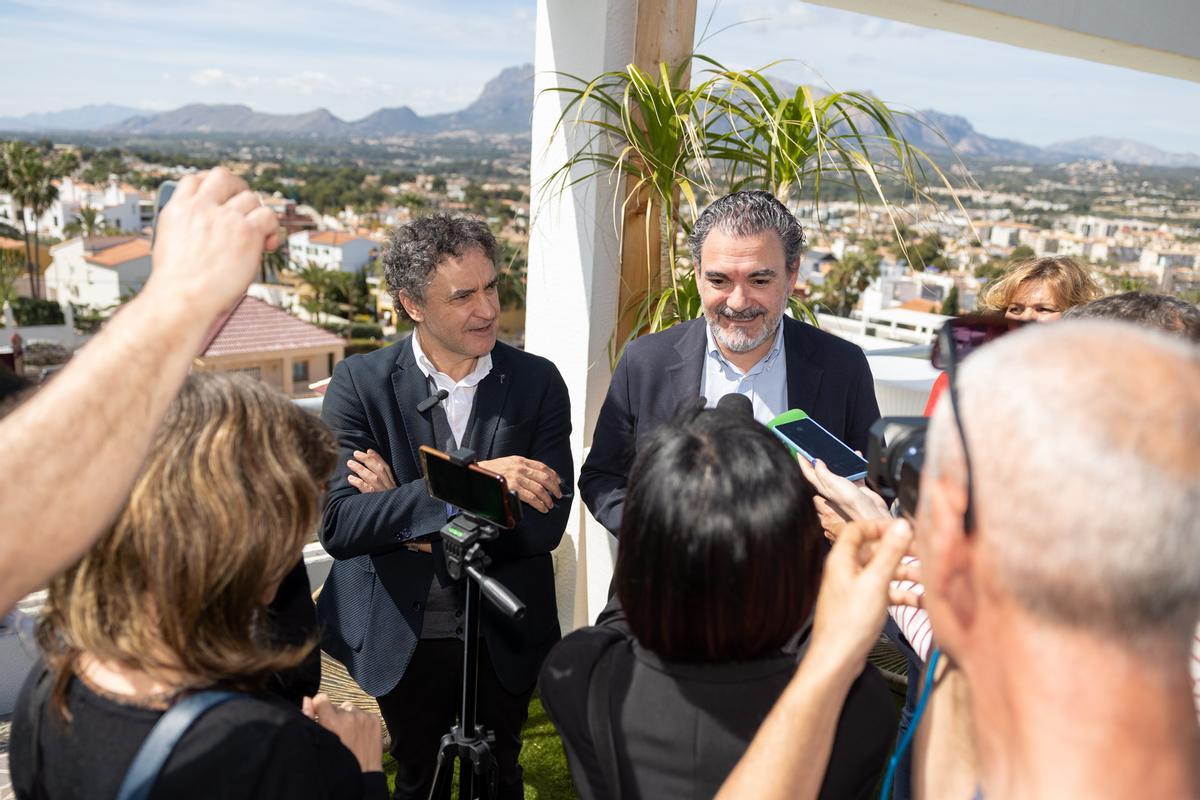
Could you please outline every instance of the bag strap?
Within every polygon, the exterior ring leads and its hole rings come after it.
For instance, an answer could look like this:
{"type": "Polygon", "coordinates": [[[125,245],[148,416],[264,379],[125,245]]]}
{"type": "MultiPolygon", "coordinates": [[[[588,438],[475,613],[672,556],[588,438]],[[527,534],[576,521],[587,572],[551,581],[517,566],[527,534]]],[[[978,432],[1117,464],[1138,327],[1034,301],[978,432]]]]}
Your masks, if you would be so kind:
{"type": "Polygon", "coordinates": [[[53,684],[49,669],[43,665],[32,692],[29,710],[30,720],[30,740],[32,748],[32,768],[34,796],[39,800],[46,800],[48,794],[42,782],[42,748],[40,736],[43,716],[47,713],[49,698],[53,684]]]}
{"type": "Polygon", "coordinates": [[[197,720],[211,709],[227,701],[250,696],[239,692],[220,690],[208,690],[195,693],[177,702],[160,717],[140,747],[127,771],[117,796],[117,800],[148,800],[152,788],[165,763],[182,737],[197,720]]]}
{"type": "MultiPolygon", "coordinates": [[[[613,731],[612,690],[614,681],[618,679],[615,667],[615,658],[621,649],[618,645],[627,641],[623,635],[612,635],[594,666],[589,680],[587,702],[587,717],[589,730],[598,764],[605,780],[605,796],[609,800],[621,800],[621,778],[613,731]]],[[[629,678],[627,664],[620,678],[627,685],[629,678]]]]}

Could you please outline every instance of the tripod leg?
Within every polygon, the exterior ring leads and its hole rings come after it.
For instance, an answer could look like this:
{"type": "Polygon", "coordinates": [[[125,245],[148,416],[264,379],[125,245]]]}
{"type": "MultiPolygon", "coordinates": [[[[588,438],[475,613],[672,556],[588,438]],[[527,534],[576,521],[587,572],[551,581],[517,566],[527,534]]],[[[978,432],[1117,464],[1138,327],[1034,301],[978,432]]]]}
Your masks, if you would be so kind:
{"type": "Polygon", "coordinates": [[[429,800],[451,800],[451,780],[453,773],[455,759],[458,753],[458,747],[453,734],[447,734],[442,738],[438,753],[435,771],[430,791],[429,800]]]}

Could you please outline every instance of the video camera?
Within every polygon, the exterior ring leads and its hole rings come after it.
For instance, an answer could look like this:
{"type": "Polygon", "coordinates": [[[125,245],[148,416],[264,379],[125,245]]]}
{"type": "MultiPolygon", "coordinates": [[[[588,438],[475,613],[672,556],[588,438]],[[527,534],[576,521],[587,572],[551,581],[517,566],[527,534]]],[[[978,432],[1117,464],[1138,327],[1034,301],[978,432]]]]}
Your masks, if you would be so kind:
{"type": "MultiPolygon", "coordinates": [[[[908,517],[914,516],[918,504],[920,476],[924,465],[928,417],[884,417],[875,422],[869,430],[867,484],[888,502],[899,501],[901,512],[908,517]]],[[[949,381],[947,391],[954,406],[955,418],[959,418],[954,384],[956,367],[975,349],[1023,325],[1021,321],[1008,319],[998,314],[970,314],[948,320],[940,330],[931,350],[931,363],[935,368],[945,370],[949,381]]]]}

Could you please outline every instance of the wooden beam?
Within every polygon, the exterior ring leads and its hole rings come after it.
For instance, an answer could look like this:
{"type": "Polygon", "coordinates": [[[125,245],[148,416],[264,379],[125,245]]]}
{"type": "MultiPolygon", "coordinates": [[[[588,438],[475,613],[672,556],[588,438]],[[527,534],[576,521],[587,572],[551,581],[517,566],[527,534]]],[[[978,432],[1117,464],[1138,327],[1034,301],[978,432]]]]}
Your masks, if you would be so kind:
{"type": "MultiPolygon", "coordinates": [[[[650,292],[654,292],[664,285],[664,275],[660,267],[661,255],[665,248],[657,208],[650,208],[648,191],[643,190],[634,195],[635,180],[627,178],[624,193],[624,211],[618,307],[618,321],[615,342],[618,347],[627,339],[635,324],[637,307],[650,292]]],[[[638,0],[636,29],[634,33],[634,64],[657,77],[659,64],[666,61],[672,72],[682,64],[687,65],[679,86],[686,87],[690,85],[690,62],[695,34],[697,0],[638,0]]]]}

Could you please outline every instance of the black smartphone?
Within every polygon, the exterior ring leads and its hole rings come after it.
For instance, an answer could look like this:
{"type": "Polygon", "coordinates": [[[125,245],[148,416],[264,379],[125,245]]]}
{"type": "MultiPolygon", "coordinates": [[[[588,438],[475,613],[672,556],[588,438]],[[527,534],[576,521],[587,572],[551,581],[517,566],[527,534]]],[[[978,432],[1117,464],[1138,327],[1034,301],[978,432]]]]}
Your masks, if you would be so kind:
{"type": "Polygon", "coordinates": [[[785,415],[791,419],[776,419],[769,427],[794,451],[811,462],[820,459],[834,473],[850,480],[859,480],[866,477],[868,462],[802,411],[790,411],[785,415]]]}
{"type": "Polygon", "coordinates": [[[448,454],[423,444],[419,449],[419,453],[428,493],[433,497],[503,528],[511,528],[516,524],[519,514],[505,477],[474,464],[456,464],[448,454]]]}

